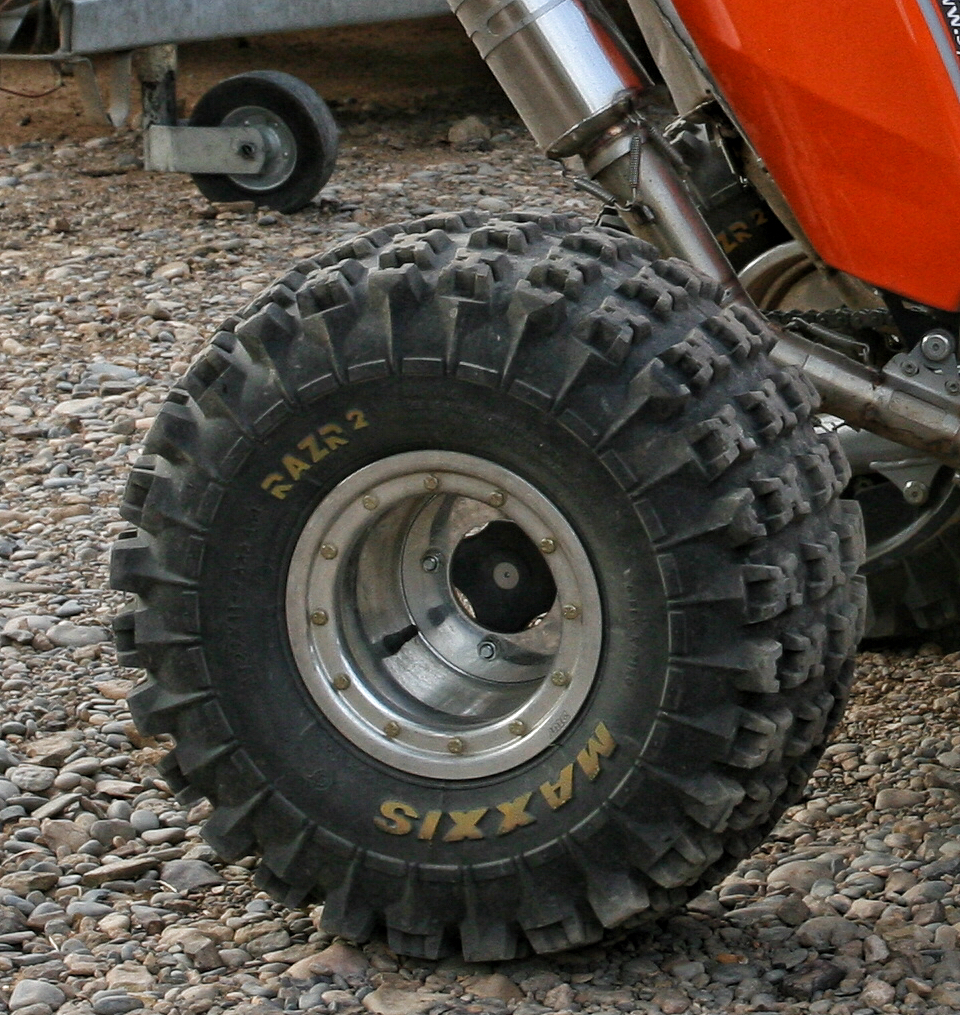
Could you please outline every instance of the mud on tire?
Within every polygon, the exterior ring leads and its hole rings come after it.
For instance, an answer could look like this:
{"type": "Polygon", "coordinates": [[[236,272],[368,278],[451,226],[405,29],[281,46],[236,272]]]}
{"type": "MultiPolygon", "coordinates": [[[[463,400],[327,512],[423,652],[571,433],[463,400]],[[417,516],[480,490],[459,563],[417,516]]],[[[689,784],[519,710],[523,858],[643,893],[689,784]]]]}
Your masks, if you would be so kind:
{"type": "Polygon", "coordinates": [[[863,617],[862,534],[858,509],[837,499],[849,476],[835,441],[810,427],[813,393],[801,376],[771,366],[764,322],[741,310],[718,308],[716,286],[635,238],[533,212],[498,218],[438,216],[369,233],[296,267],[221,330],[162,408],[128,484],[122,513],[136,527],[114,547],[113,583],[137,595],[135,607],[116,621],[122,660],[149,671],[130,701],[141,730],[175,736],[165,775],[183,798],[206,796],[216,805],[205,834],[224,859],[259,852],[259,884],[289,905],[324,898],[324,928],[357,939],[384,930],[392,949],[431,958],[458,947],[475,961],[558,950],[598,940],[606,929],[678,906],[754,848],[802,789],[845,702],[863,617]]]}

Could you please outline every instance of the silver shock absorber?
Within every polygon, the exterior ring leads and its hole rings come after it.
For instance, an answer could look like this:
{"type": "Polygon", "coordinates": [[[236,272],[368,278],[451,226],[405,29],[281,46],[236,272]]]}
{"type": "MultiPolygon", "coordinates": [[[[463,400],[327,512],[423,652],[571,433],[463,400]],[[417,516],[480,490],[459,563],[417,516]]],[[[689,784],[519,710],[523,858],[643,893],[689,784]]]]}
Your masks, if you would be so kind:
{"type": "Polygon", "coordinates": [[[632,230],[655,243],[664,253],[681,256],[725,286],[732,297],[741,295],[739,282],[681,179],[681,170],[654,130],[644,120],[642,112],[653,85],[606,14],[589,0],[448,0],[452,8],[540,146],[551,159],[580,155],[588,176],[613,197],[632,230]]]}

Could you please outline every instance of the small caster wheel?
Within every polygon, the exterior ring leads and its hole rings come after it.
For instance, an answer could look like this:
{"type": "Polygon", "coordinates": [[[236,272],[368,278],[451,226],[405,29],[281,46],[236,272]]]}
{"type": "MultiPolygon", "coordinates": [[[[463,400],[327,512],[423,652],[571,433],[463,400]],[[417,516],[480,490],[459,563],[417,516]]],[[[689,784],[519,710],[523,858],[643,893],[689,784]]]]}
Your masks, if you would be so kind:
{"type": "Polygon", "coordinates": [[[258,204],[285,213],[296,211],[308,204],[331,176],[336,159],[338,130],[328,107],[310,87],[291,75],[273,71],[260,71],[235,76],[220,82],[199,100],[188,123],[192,126],[256,127],[263,133],[267,144],[267,155],[263,168],[256,174],[193,174],[193,179],[201,193],[212,202],[252,200],[258,204]]]}

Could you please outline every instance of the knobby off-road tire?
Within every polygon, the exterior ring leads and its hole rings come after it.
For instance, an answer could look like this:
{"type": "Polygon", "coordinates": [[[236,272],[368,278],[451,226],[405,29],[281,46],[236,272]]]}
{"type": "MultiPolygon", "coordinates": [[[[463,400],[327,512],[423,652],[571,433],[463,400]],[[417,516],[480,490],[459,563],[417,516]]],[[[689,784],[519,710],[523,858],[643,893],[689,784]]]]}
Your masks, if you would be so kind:
{"type": "MultiPolygon", "coordinates": [[[[835,417],[826,416],[819,425],[835,431],[852,467],[852,479],[844,495],[859,502],[864,520],[868,553],[862,571],[867,583],[869,605],[865,639],[932,636],[953,645],[960,632],[960,546],[957,539],[960,522],[960,491],[955,484],[956,472],[930,459],[931,472],[915,474],[928,486],[928,496],[920,506],[908,503],[888,466],[910,460],[920,466],[917,453],[848,426],[835,417]]],[[[796,241],[774,242],[776,232],[760,233],[761,245],[756,260],[749,264],[730,254],[746,289],[759,308],[765,312],[826,314],[832,309],[849,310],[843,290],[820,272],[796,241]]],[[[868,341],[869,335],[835,322],[853,338],[868,341]]],[[[876,295],[870,310],[881,310],[884,304],[876,295]]],[[[722,169],[714,171],[722,178],[722,169]]]]}
{"type": "Polygon", "coordinates": [[[259,884],[289,905],[324,897],[324,927],[360,939],[382,928],[396,951],[433,958],[458,945],[470,959],[505,959],[530,948],[546,953],[594,941],[608,928],[681,905],[757,845],[785,807],[798,799],[845,701],[863,615],[859,511],[837,498],[849,478],[835,441],[810,427],[813,393],[801,376],[771,366],[766,326],[746,311],[718,308],[716,286],[637,239],[532,212],[488,221],[476,216],[437,216],[368,233],[295,268],[223,329],[163,406],[128,485],[122,513],[138,527],[114,548],[113,583],[139,597],[116,625],[122,660],[149,671],[130,701],[141,730],[176,737],[164,773],[178,793],[214,802],[205,835],[225,859],[260,852],[259,884]]]}

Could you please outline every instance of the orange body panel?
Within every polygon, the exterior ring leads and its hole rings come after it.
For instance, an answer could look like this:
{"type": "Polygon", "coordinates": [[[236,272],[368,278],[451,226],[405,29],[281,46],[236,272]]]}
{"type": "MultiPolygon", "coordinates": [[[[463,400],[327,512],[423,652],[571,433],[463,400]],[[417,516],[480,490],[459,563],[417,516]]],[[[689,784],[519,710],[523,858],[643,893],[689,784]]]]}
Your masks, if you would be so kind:
{"type": "Polygon", "coordinates": [[[955,38],[946,29],[952,3],[943,14],[940,0],[872,0],[868,4],[829,0],[673,0],[720,91],[776,181],[815,248],[827,263],[914,300],[951,311],[960,308],[960,105],[955,38]]]}

